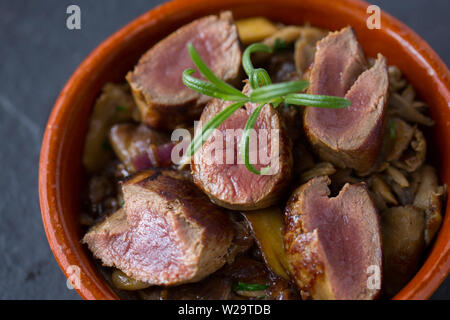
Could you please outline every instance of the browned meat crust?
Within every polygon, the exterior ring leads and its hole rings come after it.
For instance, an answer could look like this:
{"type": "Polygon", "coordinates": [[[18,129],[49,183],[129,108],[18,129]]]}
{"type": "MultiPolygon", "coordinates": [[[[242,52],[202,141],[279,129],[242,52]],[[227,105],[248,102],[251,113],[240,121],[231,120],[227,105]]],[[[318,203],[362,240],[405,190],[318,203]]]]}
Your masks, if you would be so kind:
{"type": "MultiPolygon", "coordinates": [[[[258,175],[249,171],[241,161],[241,156],[238,152],[243,129],[250,115],[258,106],[257,104],[247,103],[244,108],[239,109],[218,127],[223,136],[223,163],[218,163],[210,155],[211,144],[216,140],[211,136],[196,153],[192,159],[191,168],[194,181],[210,198],[213,202],[223,207],[236,210],[254,210],[268,207],[276,203],[285,190],[290,180],[292,169],[292,143],[289,137],[277,111],[268,105],[264,106],[255,126],[255,130],[258,135],[265,130],[268,143],[267,157],[271,155],[271,138],[277,139],[271,129],[278,130],[279,147],[278,168],[274,167],[274,174],[258,175]],[[234,160],[227,164],[226,149],[231,139],[227,130],[234,130],[234,160]]],[[[201,122],[205,123],[232,103],[214,99],[207,106],[201,116],[201,122]]],[[[260,158],[255,166],[259,169],[266,167],[270,163],[260,163],[260,158]]],[[[244,87],[244,92],[248,92],[249,86],[244,87]]]]}
{"type": "Polygon", "coordinates": [[[345,109],[324,109],[309,107],[305,109],[304,122],[305,130],[312,145],[321,158],[343,168],[349,167],[354,169],[363,175],[370,173],[376,165],[382,144],[389,82],[385,59],[380,54],[373,67],[365,71],[365,58],[351,28],[346,28],[336,33],[332,33],[319,42],[314,64],[311,73],[309,92],[313,94],[344,96],[351,101],[351,106],[345,109]]]}
{"type": "Polygon", "coordinates": [[[153,170],[142,172],[128,179],[123,185],[125,204],[124,208],[91,229],[83,239],[95,256],[103,261],[104,265],[118,268],[134,279],[156,285],[173,285],[198,281],[221,267],[225,264],[227,251],[233,238],[233,229],[226,214],[209,202],[207,198],[188,180],[178,172],[169,170],[153,170]]]}
{"type": "Polygon", "coordinates": [[[323,176],[311,180],[297,189],[293,194],[287,205],[286,212],[286,225],[284,241],[288,259],[291,265],[294,278],[304,297],[311,297],[315,299],[373,299],[379,295],[379,288],[368,287],[368,282],[371,272],[368,268],[375,265],[378,270],[378,275],[381,275],[382,257],[380,227],[378,214],[364,184],[351,185],[347,183],[336,198],[329,198],[330,192],[327,185],[331,182],[327,177],[323,176]]]}
{"type": "Polygon", "coordinates": [[[227,11],[218,16],[208,16],[194,21],[182,27],[152,47],[140,60],[134,70],[127,75],[127,79],[133,90],[133,95],[141,113],[143,122],[152,127],[164,129],[172,129],[184,124],[191,122],[199,117],[204,106],[210,98],[202,95],[184,86],[182,82],[182,73],[185,69],[194,67],[186,49],[187,43],[192,43],[204,60],[218,77],[226,81],[232,81],[239,75],[241,56],[240,45],[237,32],[231,13],[227,11]]]}

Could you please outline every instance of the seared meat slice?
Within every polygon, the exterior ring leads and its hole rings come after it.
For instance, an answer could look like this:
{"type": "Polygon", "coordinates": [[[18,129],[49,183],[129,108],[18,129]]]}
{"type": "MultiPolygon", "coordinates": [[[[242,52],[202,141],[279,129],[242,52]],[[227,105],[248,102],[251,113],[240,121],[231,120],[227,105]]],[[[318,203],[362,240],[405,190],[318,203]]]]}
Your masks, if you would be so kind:
{"type": "Polygon", "coordinates": [[[139,125],[127,123],[128,124],[117,124],[112,127],[109,132],[109,140],[117,156],[125,165],[127,170],[132,173],[154,167],[159,167],[171,165],[170,153],[173,146],[168,135],[149,128],[143,124],[139,125]]]}
{"type": "Polygon", "coordinates": [[[132,278],[155,285],[173,285],[198,281],[223,266],[226,261],[226,255],[233,237],[232,226],[226,214],[209,202],[207,198],[188,180],[178,172],[169,170],[153,170],[141,172],[123,183],[123,189],[125,204],[124,208],[91,229],[83,239],[96,258],[101,259],[104,265],[116,267],[132,278]]]}
{"type": "Polygon", "coordinates": [[[348,167],[357,170],[360,175],[369,174],[375,165],[382,146],[388,88],[388,79],[385,59],[380,55],[374,66],[362,74],[345,96],[351,101],[351,106],[344,109],[333,109],[307,108],[304,119],[307,135],[320,157],[342,168],[348,167]]]}
{"type": "Polygon", "coordinates": [[[314,64],[311,73],[309,92],[313,94],[344,96],[351,101],[351,106],[344,109],[325,109],[310,107],[306,108],[304,118],[304,125],[307,135],[315,150],[321,158],[343,168],[352,168],[362,175],[368,174],[375,166],[382,145],[388,89],[389,82],[385,58],[379,55],[375,65],[361,74],[365,67],[364,59],[360,48],[351,29],[347,28],[337,33],[333,33],[319,42],[314,64]]]}
{"type": "Polygon", "coordinates": [[[290,263],[296,283],[304,297],[311,297],[315,299],[374,299],[379,293],[379,288],[376,281],[372,282],[370,276],[380,276],[382,263],[381,237],[378,213],[364,185],[360,184],[352,185],[346,184],[337,197],[329,198],[330,192],[327,185],[331,182],[327,177],[323,176],[311,180],[297,189],[293,194],[287,205],[285,214],[286,224],[284,241],[288,259],[290,263]]]}
{"type": "Polygon", "coordinates": [[[367,63],[360,45],[357,40],[353,30],[350,26],[339,31],[330,33],[324,38],[317,43],[315,56],[309,79],[310,85],[308,90],[313,94],[319,94],[337,96],[343,97],[351,87],[361,73],[366,70],[367,63]]]}
{"type": "Polygon", "coordinates": [[[205,104],[210,98],[201,95],[197,92],[186,87],[182,82],[182,73],[185,69],[194,67],[187,50],[187,44],[192,43],[206,63],[218,77],[226,81],[232,81],[238,76],[240,68],[241,51],[237,31],[232,18],[231,12],[225,12],[218,16],[208,16],[194,21],[182,27],[152,47],[140,60],[134,70],[127,75],[127,79],[133,90],[134,97],[142,116],[142,121],[150,126],[165,129],[172,129],[184,124],[191,122],[199,117],[205,104]]]}
{"type": "MultiPolygon", "coordinates": [[[[268,105],[263,107],[255,126],[254,137],[250,139],[250,159],[258,170],[270,166],[272,170],[266,175],[258,175],[249,171],[243,163],[240,152],[240,145],[243,129],[250,115],[258,106],[257,104],[247,103],[244,108],[239,109],[217,128],[216,134],[212,134],[192,158],[191,168],[194,181],[210,198],[214,202],[223,207],[236,210],[252,210],[265,208],[275,203],[284,192],[290,179],[292,168],[291,142],[284,126],[277,111],[268,105]],[[278,148],[278,153],[273,147],[278,148]]],[[[201,116],[201,123],[206,123],[219,112],[232,103],[214,99],[207,106],[201,116]]],[[[248,93],[250,86],[246,85],[243,93],[248,93]]]]}

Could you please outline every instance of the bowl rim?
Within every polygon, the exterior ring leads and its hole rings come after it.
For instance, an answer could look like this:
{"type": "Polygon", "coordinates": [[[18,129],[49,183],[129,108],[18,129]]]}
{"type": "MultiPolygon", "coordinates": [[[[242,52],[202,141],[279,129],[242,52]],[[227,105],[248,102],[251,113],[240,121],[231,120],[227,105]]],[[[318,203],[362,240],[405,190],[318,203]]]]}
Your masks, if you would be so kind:
{"type": "MultiPolygon", "coordinates": [[[[46,235],[53,254],[64,274],[68,277],[67,268],[69,264],[66,253],[61,250],[61,246],[69,242],[60,232],[68,230],[61,229],[61,222],[54,212],[54,203],[55,187],[51,185],[56,179],[56,174],[49,164],[51,158],[56,156],[50,146],[55,144],[62,132],[53,130],[58,125],[61,113],[67,108],[66,99],[74,94],[80,82],[87,72],[97,65],[116,45],[117,41],[139,31],[143,25],[148,25],[150,21],[156,23],[167,15],[178,11],[182,8],[191,8],[205,0],[173,0],[156,7],[139,16],[110,36],[94,49],[77,68],[65,85],[58,97],[52,110],[45,130],[41,149],[39,165],[39,195],[42,219],[46,235]]],[[[436,238],[432,249],[420,269],[410,281],[393,299],[428,299],[450,272],[450,216],[450,202],[448,200],[443,223],[436,238]]],[[[449,71],[446,65],[432,48],[419,36],[412,30],[397,19],[382,11],[383,17],[383,29],[387,27],[400,42],[414,52],[419,63],[428,70],[436,74],[436,86],[441,95],[450,103],[450,90],[449,71]]],[[[97,285],[93,279],[89,284],[76,290],[83,299],[116,299],[118,296],[97,285]]],[[[370,4],[360,0],[340,0],[355,14],[362,14],[370,4]]],[[[243,0],[220,0],[223,5],[235,5],[243,0]]],[[[258,0],[245,0],[256,4],[258,0]]]]}

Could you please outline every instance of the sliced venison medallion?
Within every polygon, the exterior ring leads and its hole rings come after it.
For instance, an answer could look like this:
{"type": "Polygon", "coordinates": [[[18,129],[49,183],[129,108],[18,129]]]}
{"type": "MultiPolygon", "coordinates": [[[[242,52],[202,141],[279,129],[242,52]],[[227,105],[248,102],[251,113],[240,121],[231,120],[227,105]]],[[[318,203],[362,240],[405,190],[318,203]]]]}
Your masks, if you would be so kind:
{"type": "Polygon", "coordinates": [[[369,174],[376,164],[382,144],[389,82],[385,58],[379,54],[374,66],[365,71],[366,67],[364,56],[351,28],[346,28],[336,33],[332,33],[318,43],[313,67],[311,71],[309,93],[345,97],[351,101],[350,107],[343,109],[327,109],[307,107],[304,116],[304,125],[307,135],[315,150],[322,159],[344,168],[352,168],[362,175],[369,174]]]}
{"type": "Polygon", "coordinates": [[[317,43],[313,64],[310,74],[310,85],[308,89],[312,94],[319,94],[337,96],[343,97],[357,79],[361,73],[367,69],[367,63],[361,47],[357,40],[354,32],[351,27],[346,27],[339,31],[335,32],[331,32],[324,38],[317,43]]]}
{"type": "Polygon", "coordinates": [[[154,285],[174,285],[195,282],[216,271],[225,264],[227,252],[233,237],[233,229],[227,215],[209,201],[194,184],[178,172],[170,170],[150,170],[139,173],[122,184],[125,203],[123,208],[94,227],[84,236],[83,241],[98,259],[106,266],[116,267],[132,278],[154,285]]]}
{"type": "Polygon", "coordinates": [[[346,184],[337,197],[329,198],[330,192],[328,185],[330,181],[328,177],[322,176],[311,180],[294,191],[287,205],[285,216],[286,223],[284,241],[287,255],[295,281],[303,296],[315,299],[373,299],[377,297],[380,291],[375,280],[373,283],[369,276],[374,276],[374,280],[381,275],[382,255],[379,216],[364,184],[346,184]]]}
{"type": "MultiPolygon", "coordinates": [[[[195,67],[187,51],[187,44],[192,43],[206,63],[218,77],[226,81],[233,81],[239,74],[241,58],[241,50],[237,30],[234,24],[231,12],[227,11],[218,16],[212,15],[194,21],[182,27],[152,47],[147,53],[143,55],[133,71],[126,76],[132,88],[134,97],[142,116],[142,121],[150,126],[162,129],[173,129],[183,124],[189,123],[198,118],[204,106],[210,98],[186,87],[182,82],[182,74],[185,69],[195,67]]],[[[195,76],[201,76],[197,72],[195,76]]]]}
{"type": "MultiPolygon", "coordinates": [[[[250,160],[256,169],[260,170],[270,165],[271,169],[268,174],[258,175],[248,170],[241,159],[240,145],[243,129],[252,112],[257,108],[259,104],[247,103],[244,107],[239,109],[218,127],[215,134],[211,135],[194,155],[191,160],[191,169],[194,182],[207,194],[214,203],[226,208],[236,210],[253,210],[265,208],[274,204],[282,195],[289,183],[292,170],[292,159],[291,142],[278,112],[269,105],[263,107],[254,128],[255,138],[250,137],[250,160]],[[279,150],[273,149],[273,146],[279,150]]],[[[215,98],[206,107],[200,119],[201,123],[205,124],[215,115],[229,106],[232,102],[224,102],[215,98]]],[[[244,88],[243,92],[247,93],[251,90],[248,84],[244,88]]]]}

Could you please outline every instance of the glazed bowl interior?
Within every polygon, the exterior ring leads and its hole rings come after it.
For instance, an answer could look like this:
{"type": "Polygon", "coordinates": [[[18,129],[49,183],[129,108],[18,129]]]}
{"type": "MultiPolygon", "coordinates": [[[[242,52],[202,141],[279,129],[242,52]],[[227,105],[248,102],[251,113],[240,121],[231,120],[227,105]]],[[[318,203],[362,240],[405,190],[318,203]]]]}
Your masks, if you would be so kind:
{"type": "MultiPolygon", "coordinates": [[[[44,137],[41,153],[39,182],[41,210],[46,234],[53,252],[64,273],[69,276],[79,267],[82,285],[76,290],[84,299],[114,299],[118,298],[100,274],[91,256],[80,243],[82,232],[79,222],[80,206],[80,192],[83,181],[82,152],[89,116],[95,100],[104,84],[109,81],[122,81],[126,73],[134,66],[141,55],[156,42],[184,24],[204,15],[217,13],[224,9],[232,10],[235,19],[253,16],[264,16],[274,21],[299,25],[306,23],[316,26],[334,30],[350,25],[355,29],[358,38],[366,54],[373,57],[379,52],[386,56],[390,65],[397,65],[415,88],[419,96],[431,106],[431,115],[436,122],[431,138],[435,141],[438,152],[437,160],[441,181],[450,187],[450,140],[449,73],[447,67],[427,44],[408,28],[383,12],[381,18],[381,29],[369,30],[366,25],[368,4],[357,0],[332,1],[322,0],[219,0],[215,1],[197,0],[176,0],[148,12],[135,20],[102,43],[77,69],[59,96],[49,120],[44,137]]],[[[450,248],[449,239],[450,229],[449,204],[447,204],[445,219],[439,234],[424,264],[416,275],[404,289],[396,295],[395,299],[421,299],[428,298],[448,274],[450,263],[449,254],[450,248]]]]}

